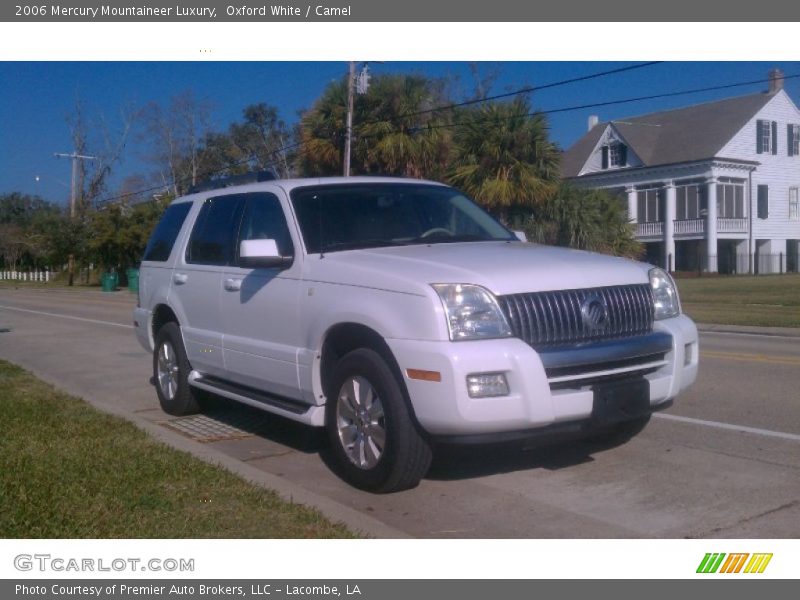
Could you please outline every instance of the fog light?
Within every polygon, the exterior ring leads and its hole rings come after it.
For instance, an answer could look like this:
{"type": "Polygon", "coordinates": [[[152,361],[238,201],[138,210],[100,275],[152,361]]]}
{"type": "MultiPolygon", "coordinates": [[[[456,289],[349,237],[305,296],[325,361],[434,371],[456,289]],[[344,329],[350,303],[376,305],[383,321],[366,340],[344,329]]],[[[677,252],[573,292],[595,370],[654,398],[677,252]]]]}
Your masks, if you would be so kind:
{"type": "Polygon", "coordinates": [[[509,395],[509,387],[504,373],[480,373],[468,375],[466,380],[469,396],[473,398],[503,396],[509,395]]]}
{"type": "Polygon", "coordinates": [[[692,363],[693,355],[693,343],[689,343],[685,344],[684,357],[684,366],[688,366],[692,363]]]}

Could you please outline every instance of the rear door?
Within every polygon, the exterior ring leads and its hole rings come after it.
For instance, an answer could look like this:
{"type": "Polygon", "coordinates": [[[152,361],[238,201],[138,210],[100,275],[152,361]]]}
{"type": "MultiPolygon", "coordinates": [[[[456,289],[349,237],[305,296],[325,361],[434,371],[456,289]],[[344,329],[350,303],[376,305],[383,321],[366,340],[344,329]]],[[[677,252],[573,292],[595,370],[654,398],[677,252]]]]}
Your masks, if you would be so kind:
{"type": "Polygon", "coordinates": [[[223,341],[225,362],[229,375],[236,383],[294,399],[303,399],[298,387],[297,355],[302,329],[298,324],[298,298],[301,274],[300,255],[291,236],[283,206],[277,194],[283,193],[276,188],[275,192],[258,192],[243,194],[245,201],[236,253],[242,240],[257,239],[274,239],[282,256],[293,256],[292,265],[281,268],[243,268],[233,263],[223,272],[221,304],[224,337],[223,341]]]}
{"type": "Polygon", "coordinates": [[[242,195],[228,195],[207,198],[203,203],[189,238],[184,256],[177,262],[174,269],[170,302],[179,312],[187,355],[193,368],[203,373],[224,377],[225,371],[222,342],[222,328],[220,308],[223,269],[235,260],[235,244],[244,203],[242,195]]]}

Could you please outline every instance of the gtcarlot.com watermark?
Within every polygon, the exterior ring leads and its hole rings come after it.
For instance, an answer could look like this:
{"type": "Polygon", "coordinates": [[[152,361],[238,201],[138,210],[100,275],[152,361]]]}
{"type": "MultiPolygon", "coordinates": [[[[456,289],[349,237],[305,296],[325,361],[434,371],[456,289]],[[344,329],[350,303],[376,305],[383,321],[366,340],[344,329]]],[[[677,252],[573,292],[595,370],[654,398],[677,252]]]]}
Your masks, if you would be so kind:
{"type": "Polygon", "coordinates": [[[14,557],[14,568],[19,571],[58,572],[141,572],[145,571],[156,572],[193,572],[195,568],[195,560],[183,558],[137,558],[133,557],[103,558],[69,558],[54,556],[47,554],[20,554],[14,557]]]}

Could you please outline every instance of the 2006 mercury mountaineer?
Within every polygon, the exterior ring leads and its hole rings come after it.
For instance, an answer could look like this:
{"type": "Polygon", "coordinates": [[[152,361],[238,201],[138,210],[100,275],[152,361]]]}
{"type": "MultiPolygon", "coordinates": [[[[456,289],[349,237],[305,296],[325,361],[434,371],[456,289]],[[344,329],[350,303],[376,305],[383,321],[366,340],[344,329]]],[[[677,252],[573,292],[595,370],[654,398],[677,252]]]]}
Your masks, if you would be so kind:
{"type": "Polygon", "coordinates": [[[134,314],[136,337],[153,355],[154,380],[162,408],[175,416],[198,411],[198,390],[208,391],[313,426],[327,427],[340,476],[355,486],[383,493],[415,486],[428,470],[435,441],[491,441],[570,431],[636,433],[651,415],[696,380],[699,340],[693,322],[682,314],[676,288],[668,273],[647,264],[580,251],[525,243],[457,190],[437,183],[403,179],[355,177],[264,181],[200,191],[174,201],[165,212],[144,253],[140,277],[140,299],[134,314]]]}

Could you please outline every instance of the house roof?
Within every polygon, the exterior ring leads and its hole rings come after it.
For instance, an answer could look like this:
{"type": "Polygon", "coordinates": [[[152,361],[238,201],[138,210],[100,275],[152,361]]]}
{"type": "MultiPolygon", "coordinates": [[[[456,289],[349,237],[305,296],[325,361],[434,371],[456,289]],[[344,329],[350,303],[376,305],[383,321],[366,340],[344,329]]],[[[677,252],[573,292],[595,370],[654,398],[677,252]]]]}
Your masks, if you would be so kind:
{"type": "Polygon", "coordinates": [[[625,141],[646,166],[650,166],[694,161],[714,157],[737,132],[765,105],[773,98],[774,94],[759,93],[749,95],[601,123],[597,125],[562,155],[562,176],[567,177],[577,177],[609,124],[612,124],[625,141]]]}

